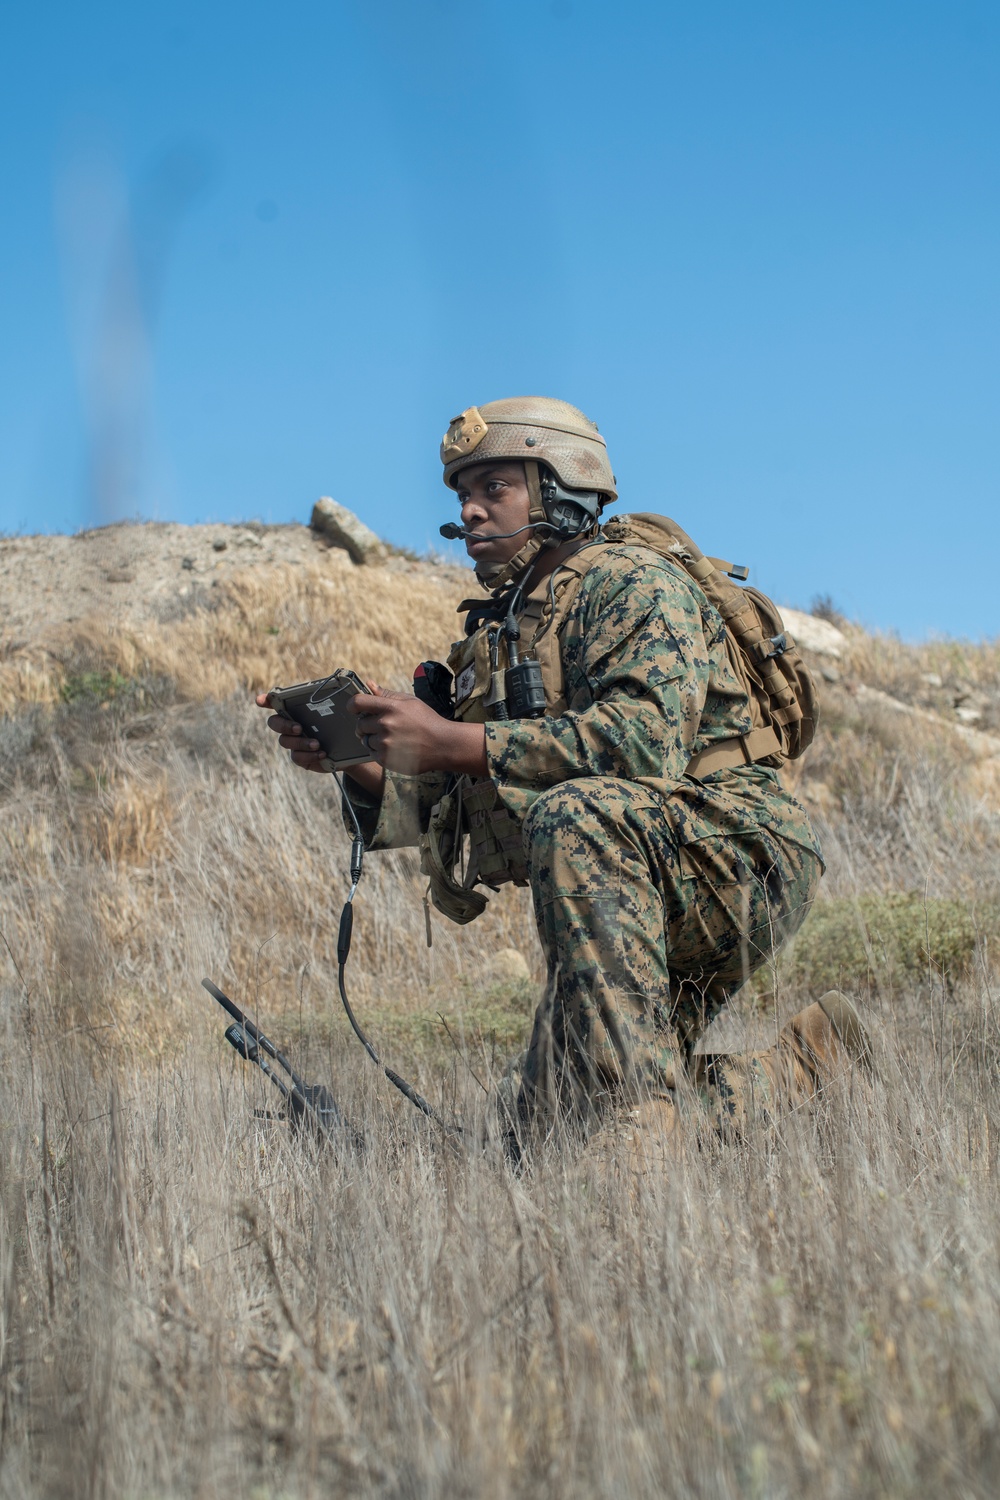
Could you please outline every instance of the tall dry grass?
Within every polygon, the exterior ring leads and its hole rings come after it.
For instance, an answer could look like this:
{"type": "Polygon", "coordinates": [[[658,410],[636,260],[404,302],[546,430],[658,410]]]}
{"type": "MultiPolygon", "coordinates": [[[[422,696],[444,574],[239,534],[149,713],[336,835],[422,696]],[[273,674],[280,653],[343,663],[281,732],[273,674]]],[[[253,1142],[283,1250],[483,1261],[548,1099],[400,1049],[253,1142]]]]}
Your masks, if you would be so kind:
{"type": "MultiPolygon", "coordinates": [[[[428,950],[416,863],[408,852],[368,858],[349,976],[358,1011],[391,1062],[471,1127],[465,1146],[447,1143],[376,1076],[331,999],[348,844],[326,779],[296,774],[272,748],[244,690],[344,661],[393,682],[451,634],[451,602],[440,587],[386,602],[369,655],[355,618],[373,580],[346,568],[333,591],[299,574],[236,586],[217,609],[135,637],[110,638],[93,628],[65,643],[46,703],[29,693],[0,726],[0,1019],[5,1067],[0,1109],[0,1491],[6,1496],[422,1495],[983,1496],[994,1493],[1000,1406],[999,1021],[990,946],[975,927],[964,959],[851,971],[872,1023],[879,1079],[871,1092],[854,1080],[818,1110],[725,1146],[682,1136],[664,1173],[632,1179],[613,1136],[586,1151],[549,1149],[519,1178],[479,1144],[485,1093],[526,1028],[532,995],[503,950],[520,950],[541,982],[526,900],[510,890],[469,930],[436,921],[428,950]],[[276,1101],[222,1041],[223,1017],[197,985],[209,973],[338,1095],[367,1149],[321,1151],[253,1114],[276,1101]],[[426,609],[425,637],[409,649],[411,609],[426,609]]],[[[996,897],[998,823],[953,742],[866,713],[839,688],[829,695],[827,728],[798,781],[825,828],[830,903],[871,913],[869,898],[904,891],[978,913],[996,897]]],[[[808,968],[791,964],[774,982],[784,1010],[807,1000],[808,968]]]]}
{"type": "MultiPolygon", "coordinates": [[[[999,1386],[996,1007],[983,986],[886,1036],[878,1047],[882,1081],[874,1098],[838,1094],[817,1118],[794,1118],[737,1146],[680,1141],[665,1172],[632,1182],[609,1161],[551,1151],[520,1180],[489,1155],[449,1148],[337,1045],[325,1069],[367,1141],[366,1153],[319,1154],[250,1115],[264,1096],[236,1059],[199,1037],[147,1067],[107,1056],[101,1067],[50,1011],[8,984],[2,1184],[2,1475],[4,1495],[524,1495],[986,1495],[994,1492],[999,1386]]],[[[471,1117],[470,1082],[460,1072],[456,1103],[471,1117]]]]}

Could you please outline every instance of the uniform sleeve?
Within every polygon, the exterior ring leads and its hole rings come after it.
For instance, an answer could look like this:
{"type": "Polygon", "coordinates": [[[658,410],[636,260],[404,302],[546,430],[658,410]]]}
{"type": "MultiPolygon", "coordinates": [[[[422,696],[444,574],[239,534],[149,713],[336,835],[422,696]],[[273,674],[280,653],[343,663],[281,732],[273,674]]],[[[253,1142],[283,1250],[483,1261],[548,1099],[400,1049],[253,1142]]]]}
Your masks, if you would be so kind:
{"type": "MultiPolygon", "coordinates": [[[[405,776],[387,770],[381,799],[366,791],[345,773],[345,790],[357,815],[367,850],[415,846],[420,834],[426,831],[431,810],[444,794],[448,776],[444,773],[433,772],[418,776],[405,776]]],[[[354,829],[348,808],[344,805],[342,813],[346,829],[353,835],[354,829]]]]}
{"type": "MultiPolygon", "coordinates": [[[[712,653],[721,642],[707,637],[701,602],[689,582],[656,562],[637,562],[626,568],[593,569],[586,576],[564,632],[562,654],[570,709],[558,717],[486,724],[486,759],[502,800],[514,816],[523,816],[538,792],[570,778],[592,776],[679,782],[694,751],[710,684],[712,653]]],[[[717,620],[720,641],[725,627],[717,620]]]]}

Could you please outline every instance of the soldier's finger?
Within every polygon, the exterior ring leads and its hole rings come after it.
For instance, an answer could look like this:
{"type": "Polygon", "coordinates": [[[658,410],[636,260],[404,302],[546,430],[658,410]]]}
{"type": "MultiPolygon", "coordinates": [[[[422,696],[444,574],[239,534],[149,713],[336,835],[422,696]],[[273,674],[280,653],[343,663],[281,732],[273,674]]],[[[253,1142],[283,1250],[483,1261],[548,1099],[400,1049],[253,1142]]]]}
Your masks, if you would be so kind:
{"type": "Polygon", "coordinates": [[[321,763],[325,756],[320,753],[293,750],[290,754],[290,758],[295,765],[301,768],[309,770],[325,770],[321,763]]]}
{"type": "Polygon", "coordinates": [[[380,697],[374,694],[359,694],[352,696],[347,705],[350,712],[358,715],[370,713],[376,710],[380,702],[380,697]]]}
{"type": "Polygon", "coordinates": [[[270,729],[277,733],[289,735],[302,734],[302,727],[297,722],[278,714],[274,714],[268,719],[267,724],[270,729]]]}
{"type": "Polygon", "coordinates": [[[313,739],[307,740],[288,734],[280,736],[279,744],[282,749],[304,753],[313,753],[320,750],[320,741],[313,739]]]}

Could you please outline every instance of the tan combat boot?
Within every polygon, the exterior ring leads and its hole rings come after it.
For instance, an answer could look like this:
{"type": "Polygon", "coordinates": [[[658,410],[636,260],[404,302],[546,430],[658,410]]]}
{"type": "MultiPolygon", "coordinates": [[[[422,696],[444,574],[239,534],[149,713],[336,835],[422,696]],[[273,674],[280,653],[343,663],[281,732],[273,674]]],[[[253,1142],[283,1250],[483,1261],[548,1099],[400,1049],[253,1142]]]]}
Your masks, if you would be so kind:
{"type": "Polygon", "coordinates": [[[651,1170],[664,1171],[672,1159],[676,1146],[675,1136],[678,1128],[679,1116],[675,1102],[670,1098],[659,1097],[649,1099],[623,1112],[613,1133],[617,1136],[619,1154],[626,1169],[638,1174],[651,1170]]]}
{"type": "Polygon", "coordinates": [[[632,1198],[644,1177],[668,1177],[675,1153],[678,1112],[670,1097],[655,1097],[630,1106],[622,1102],[609,1108],[572,1158],[567,1158],[570,1179],[575,1181],[588,1196],[594,1195],[596,1201],[604,1201],[617,1190],[632,1198]]]}
{"type": "Polygon", "coordinates": [[[778,1038],[789,1031],[817,1077],[819,1085],[859,1064],[871,1071],[872,1059],[869,1041],[857,1011],[851,1001],[840,991],[830,990],[815,1003],[792,1017],[778,1038]]]}
{"type": "Polygon", "coordinates": [[[718,1096],[718,1106],[723,1128],[740,1134],[754,1118],[774,1119],[784,1113],[810,1105],[826,1085],[856,1069],[863,1075],[866,1088],[870,1082],[872,1065],[868,1038],[854,1006],[840,991],[831,991],[787,1021],[771,1048],[741,1056],[716,1057],[710,1060],[705,1077],[718,1096]]]}
{"type": "Polygon", "coordinates": [[[634,1194],[642,1177],[668,1177],[676,1152],[679,1115],[674,1101],[668,1097],[654,1097],[632,1106],[620,1105],[590,1138],[580,1159],[582,1175],[596,1186],[601,1196],[605,1196],[615,1183],[622,1185],[630,1196],[634,1194]]]}

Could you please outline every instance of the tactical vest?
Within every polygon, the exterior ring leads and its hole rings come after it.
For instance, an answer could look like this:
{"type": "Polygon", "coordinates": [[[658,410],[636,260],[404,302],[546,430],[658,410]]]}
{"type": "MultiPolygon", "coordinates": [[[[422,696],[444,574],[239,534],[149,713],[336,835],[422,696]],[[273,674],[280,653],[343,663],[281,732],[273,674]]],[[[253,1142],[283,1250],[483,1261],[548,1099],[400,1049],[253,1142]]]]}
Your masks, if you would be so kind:
{"type": "MultiPolygon", "coordinates": [[[[801,755],[813,738],[818,714],[814,683],[773,601],[755,589],[735,587],[729,576],[745,577],[745,571],[718,559],[705,557],[676,523],[656,514],[634,514],[607,522],[599,539],[588,544],[535,586],[520,614],[522,654],[540,662],[547,716],[558,716],[567,710],[560,637],[586,572],[597,563],[605,545],[627,545],[647,549],[681,564],[724,619],[728,659],[748,698],[752,724],[751,733],[711,743],[693,756],[684,774],[696,777],[757,762],[775,766],[801,755]]],[[[486,898],[472,887],[479,883],[495,889],[507,881],[524,886],[528,878],[520,825],[502,804],[493,780],[464,777],[433,809],[427,834],[421,838],[421,868],[430,878],[430,896],[437,908],[457,922],[466,923],[485,910],[486,898]],[[465,835],[469,838],[468,860],[463,863],[465,835]]],[[[454,679],[455,718],[466,723],[504,717],[504,675],[508,666],[506,641],[499,621],[486,623],[453,647],[447,662],[454,679]]]]}

